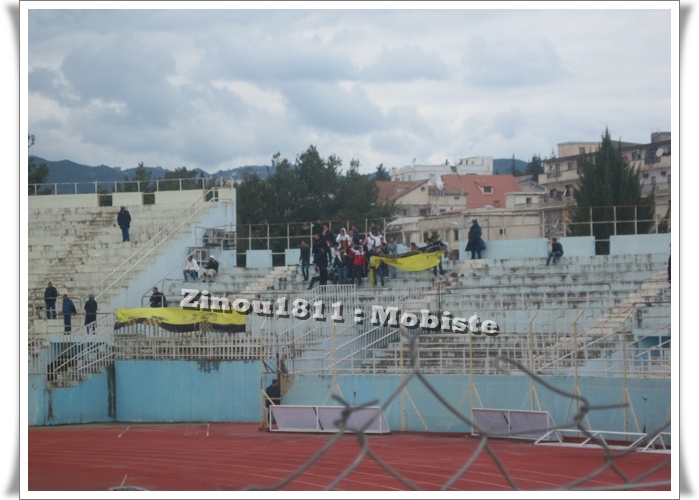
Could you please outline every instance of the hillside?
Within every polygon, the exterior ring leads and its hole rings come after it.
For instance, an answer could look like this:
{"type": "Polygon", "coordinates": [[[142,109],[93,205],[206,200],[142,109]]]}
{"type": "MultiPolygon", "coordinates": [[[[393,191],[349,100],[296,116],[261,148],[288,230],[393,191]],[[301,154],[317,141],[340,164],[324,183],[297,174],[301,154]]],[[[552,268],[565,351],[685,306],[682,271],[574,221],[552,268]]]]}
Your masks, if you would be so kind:
{"type": "MultiPolygon", "coordinates": [[[[44,162],[49,168],[48,183],[80,183],[95,182],[104,183],[98,187],[112,192],[115,182],[122,182],[127,178],[133,178],[136,167],[125,169],[105,165],[91,166],[81,164],[68,160],[52,161],[36,156],[30,156],[38,166],[44,162]]],[[[263,180],[273,173],[272,167],[264,166],[242,166],[226,170],[221,170],[213,174],[209,174],[203,170],[197,169],[201,177],[229,177],[235,180],[241,180],[246,172],[256,172],[263,180]]],[[[493,170],[495,174],[506,174],[512,163],[512,158],[493,159],[493,170]]],[[[151,174],[151,180],[163,179],[170,170],[159,166],[155,167],[145,167],[151,174]]],[[[78,193],[94,192],[94,187],[87,185],[78,186],[78,193]]],[[[523,173],[527,167],[527,162],[515,159],[518,170],[523,173]]],[[[66,185],[59,187],[59,192],[74,192],[75,186],[66,185]]]]}
{"type": "MultiPolygon", "coordinates": [[[[506,174],[510,168],[512,164],[512,158],[508,158],[504,159],[493,159],[493,174],[506,174]]],[[[528,162],[526,161],[515,159],[515,164],[518,171],[524,174],[528,166],[528,162]]]]}
{"type": "MultiPolygon", "coordinates": [[[[96,182],[105,183],[99,187],[111,191],[115,182],[121,182],[128,178],[133,178],[136,167],[125,169],[105,165],[91,166],[81,164],[68,160],[52,161],[36,156],[30,156],[38,166],[44,162],[49,168],[48,183],[75,183],[96,182]]],[[[256,171],[261,178],[266,178],[268,174],[268,166],[244,166],[209,174],[201,169],[196,169],[201,177],[230,177],[234,179],[241,179],[248,170],[256,171]]],[[[151,174],[151,180],[163,179],[170,170],[159,167],[144,167],[151,174]]],[[[78,186],[78,192],[94,192],[94,188],[88,185],[78,186]]],[[[62,186],[59,192],[73,192],[75,188],[71,186],[62,186]]]]}

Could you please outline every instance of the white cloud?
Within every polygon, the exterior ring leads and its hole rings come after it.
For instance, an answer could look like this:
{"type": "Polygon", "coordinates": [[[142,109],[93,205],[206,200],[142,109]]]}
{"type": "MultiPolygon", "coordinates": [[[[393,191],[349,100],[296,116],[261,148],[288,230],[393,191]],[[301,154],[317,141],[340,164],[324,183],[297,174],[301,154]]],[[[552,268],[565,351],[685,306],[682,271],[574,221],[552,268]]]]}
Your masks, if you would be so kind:
{"type": "Polygon", "coordinates": [[[631,4],[616,4],[615,10],[595,3],[576,10],[545,2],[537,9],[469,8],[470,4],[458,3],[415,9],[226,9],[210,8],[143,10],[46,9],[29,12],[28,52],[30,97],[28,115],[30,132],[38,138],[33,153],[51,160],[66,158],[85,164],[134,165],[141,161],[150,166],[201,168],[209,171],[249,164],[266,164],[277,151],[290,160],[314,144],[323,157],[335,153],[347,165],[352,158],[359,159],[366,173],[382,162],[387,167],[408,164],[414,156],[423,161],[481,155],[527,159],[533,154],[547,155],[561,141],[598,139],[607,125],[613,135],[640,142],[648,141],[652,130],[670,130],[671,34],[668,9],[640,9],[631,4]]]}

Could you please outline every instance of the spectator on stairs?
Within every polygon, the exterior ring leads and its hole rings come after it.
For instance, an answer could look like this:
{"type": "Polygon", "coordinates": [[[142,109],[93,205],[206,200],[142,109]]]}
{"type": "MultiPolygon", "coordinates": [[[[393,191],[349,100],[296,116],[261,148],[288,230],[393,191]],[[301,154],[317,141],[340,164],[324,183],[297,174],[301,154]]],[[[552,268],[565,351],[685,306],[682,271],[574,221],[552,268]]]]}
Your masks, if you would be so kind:
{"type": "Polygon", "coordinates": [[[91,333],[95,334],[96,327],[95,322],[96,324],[97,315],[96,315],[98,306],[95,298],[95,294],[89,294],[89,299],[85,303],[84,307],[85,311],[85,319],[86,333],[91,333]]]}
{"type": "Polygon", "coordinates": [[[56,302],[58,295],[57,289],[53,286],[52,282],[48,282],[47,288],[45,289],[44,296],[46,311],[46,319],[56,319],[56,302]]]}
{"type": "Polygon", "coordinates": [[[71,334],[71,321],[72,315],[77,313],[75,306],[71,299],[68,298],[67,294],[63,294],[62,298],[63,302],[62,307],[62,311],[64,318],[64,334],[71,334]]]}
{"type": "Polygon", "coordinates": [[[124,205],[122,205],[118,214],[117,221],[118,226],[122,229],[122,242],[129,242],[130,238],[129,233],[131,218],[130,214],[124,205]]]}

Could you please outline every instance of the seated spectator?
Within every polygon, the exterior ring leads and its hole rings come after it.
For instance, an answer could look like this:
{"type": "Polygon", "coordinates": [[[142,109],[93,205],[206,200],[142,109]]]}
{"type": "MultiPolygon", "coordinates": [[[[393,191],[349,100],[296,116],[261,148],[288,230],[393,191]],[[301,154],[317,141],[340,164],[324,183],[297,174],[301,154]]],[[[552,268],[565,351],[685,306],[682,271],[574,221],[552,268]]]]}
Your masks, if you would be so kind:
{"type": "Polygon", "coordinates": [[[552,238],[551,249],[549,253],[547,258],[546,265],[548,266],[551,260],[553,260],[553,264],[555,265],[563,254],[563,249],[562,244],[558,242],[557,238],[552,238]]]}
{"type": "Polygon", "coordinates": [[[219,264],[214,256],[210,256],[209,261],[205,264],[204,268],[202,282],[213,282],[213,278],[218,274],[219,264]]]}
{"type": "Polygon", "coordinates": [[[152,292],[150,299],[150,307],[167,307],[167,302],[166,298],[163,293],[159,291],[157,287],[153,287],[152,292]]]}
{"type": "Polygon", "coordinates": [[[188,277],[190,277],[194,280],[198,279],[199,267],[196,260],[191,255],[187,258],[187,262],[183,273],[184,277],[184,281],[188,281],[188,277]]]}

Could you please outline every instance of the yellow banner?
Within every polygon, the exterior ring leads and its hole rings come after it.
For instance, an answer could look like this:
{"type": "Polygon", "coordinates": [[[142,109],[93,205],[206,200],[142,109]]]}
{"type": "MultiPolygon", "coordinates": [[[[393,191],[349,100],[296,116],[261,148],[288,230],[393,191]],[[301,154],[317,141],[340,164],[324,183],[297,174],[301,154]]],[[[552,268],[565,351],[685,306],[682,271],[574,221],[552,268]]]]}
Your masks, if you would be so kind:
{"type": "Polygon", "coordinates": [[[439,250],[425,253],[421,252],[414,252],[393,256],[371,256],[370,265],[371,269],[376,269],[383,262],[398,269],[408,271],[420,271],[430,269],[438,265],[443,254],[445,254],[445,250],[441,249],[439,250]]]}
{"type": "Polygon", "coordinates": [[[370,274],[369,278],[372,286],[376,285],[375,271],[382,262],[401,270],[416,272],[434,268],[439,265],[441,257],[446,253],[444,249],[437,250],[423,253],[418,251],[397,255],[370,256],[370,274]]]}
{"type": "Polygon", "coordinates": [[[228,312],[216,312],[209,310],[198,310],[172,307],[173,308],[148,308],[116,309],[116,317],[115,330],[129,325],[141,323],[159,327],[171,331],[218,330],[216,331],[239,332],[245,331],[246,323],[246,316],[232,309],[228,312]]]}

